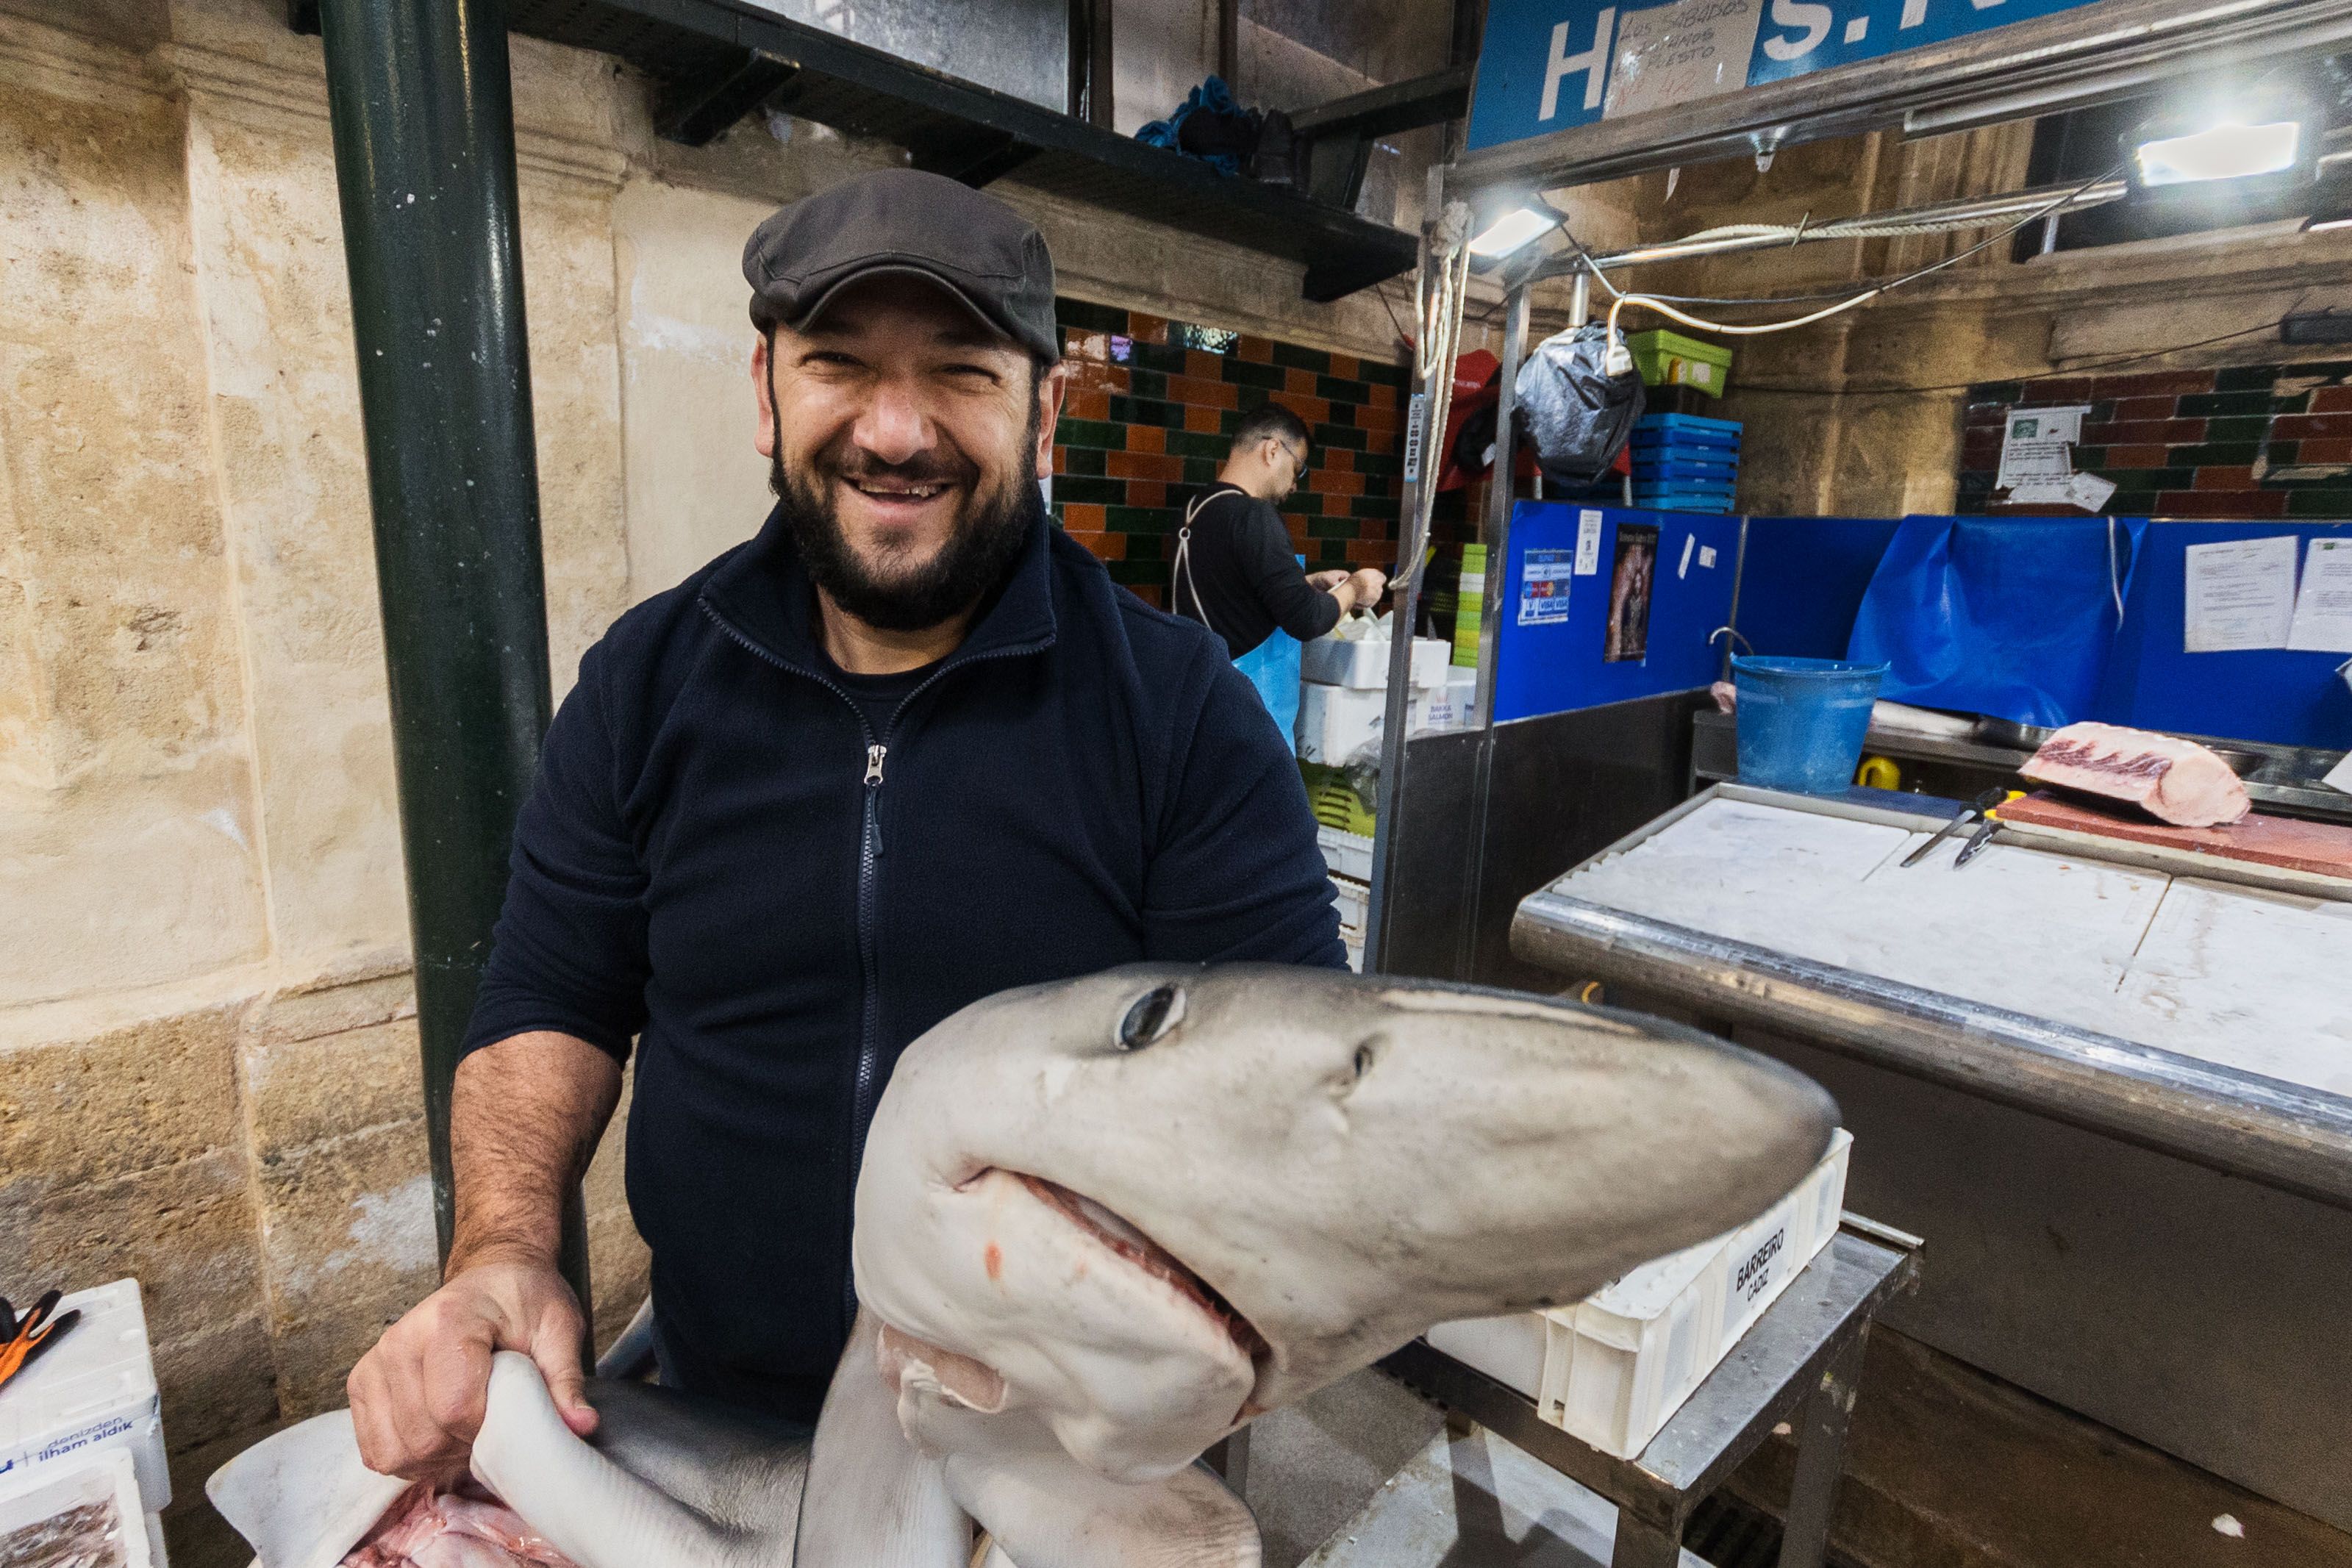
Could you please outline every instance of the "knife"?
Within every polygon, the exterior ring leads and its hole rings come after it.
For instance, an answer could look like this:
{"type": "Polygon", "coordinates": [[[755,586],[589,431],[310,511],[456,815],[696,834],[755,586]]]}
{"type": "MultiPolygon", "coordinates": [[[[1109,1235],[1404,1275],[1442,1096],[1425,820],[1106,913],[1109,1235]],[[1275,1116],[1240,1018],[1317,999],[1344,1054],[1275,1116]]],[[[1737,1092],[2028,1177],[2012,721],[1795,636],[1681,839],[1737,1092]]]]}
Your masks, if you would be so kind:
{"type": "Polygon", "coordinates": [[[1953,862],[1955,870],[1964,865],[1986,846],[2000,823],[1997,813],[1998,805],[2006,805],[2007,800],[2022,798],[2024,791],[2010,790],[2001,792],[2004,798],[1985,811],[1983,822],[1958,852],[1953,862]]]}
{"type": "Polygon", "coordinates": [[[2000,802],[2006,792],[1998,787],[1983,791],[1971,804],[1957,814],[1934,834],[1898,862],[1898,869],[1912,866],[1927,856],[1938,843],[1969,821],[1982,816],[1993,807],[2000,802]]]}

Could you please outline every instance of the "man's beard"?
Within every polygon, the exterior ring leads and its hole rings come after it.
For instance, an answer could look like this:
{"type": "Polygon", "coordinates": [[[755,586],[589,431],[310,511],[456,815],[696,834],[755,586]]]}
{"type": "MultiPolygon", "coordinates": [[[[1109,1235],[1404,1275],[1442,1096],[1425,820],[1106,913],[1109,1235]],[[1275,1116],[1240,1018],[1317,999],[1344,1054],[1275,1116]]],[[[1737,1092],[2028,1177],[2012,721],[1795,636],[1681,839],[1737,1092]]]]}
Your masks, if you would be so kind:
{"type": "MultiPolygon", "coordinates": [[[[797,470],[787,472],[780,454],[772,456],[771,485],[803,564],[814,582],[842,610],[878,630],[908,632],[935,627],[971,608],[1004,579],[1044,504],[1039,490],[1018,467],[1003,483],[983,492],[980,469],[960,453],[924,456],[905,464],[884,464],[854,453],[845,437],[797,470]],[[952,531],[930,559],[910,572],[887,580],[877,577],[850,546],[839,522],[832,485],[862,477],[962,486],[965,496],[952,531]]],[[[1038,406],[1033,400],[1022,453],[1034,454],[1041,426],[1038,406]]]]}

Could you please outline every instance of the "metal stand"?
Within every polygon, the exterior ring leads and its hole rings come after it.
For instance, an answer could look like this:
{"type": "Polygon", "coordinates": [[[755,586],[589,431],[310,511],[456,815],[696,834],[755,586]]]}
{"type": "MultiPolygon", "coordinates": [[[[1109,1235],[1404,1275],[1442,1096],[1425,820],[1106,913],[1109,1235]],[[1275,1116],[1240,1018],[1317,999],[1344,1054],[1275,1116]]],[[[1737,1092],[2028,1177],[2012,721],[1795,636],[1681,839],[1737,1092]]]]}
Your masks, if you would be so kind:
{"type": "Polygon", "coordinates": [[[1529,1398],[1418,1341],[1383,1361],[1382,1368],[1448,1409],[1467,1417],[1618,1506],[1612,1568],[1675,1568],[1687,1517],[1785,1420],[1798,1426],[1798,1456],[1779,1568],[1818,1568],[1822,1561],[1870,1323],[1884,1302],[1916,1281],[1917,1240],[1849,1216],[1844,1226],[1635,1458],[1616,1458],[1542,1421],[1529,1398]]]}

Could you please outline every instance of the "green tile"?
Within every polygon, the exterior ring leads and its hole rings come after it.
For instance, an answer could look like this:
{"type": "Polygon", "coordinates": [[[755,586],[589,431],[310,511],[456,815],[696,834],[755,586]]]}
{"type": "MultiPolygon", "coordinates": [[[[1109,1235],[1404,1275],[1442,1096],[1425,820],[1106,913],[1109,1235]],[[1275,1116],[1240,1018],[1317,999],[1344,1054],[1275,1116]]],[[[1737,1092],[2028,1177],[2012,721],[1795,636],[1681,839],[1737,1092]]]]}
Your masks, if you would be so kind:
{"type": "Polygon", "coordinates": [[[1217,459],[1187,456],[1183,460],[1182,480],[1192,485],[1207,485],[1214,482],[1221,464],[1217,459]]]}
{"type": "Polygon", "coordinates": [[[1272,345],[1273,364],[1285,368],[1304,370],[1327,375],[1331,371],[1331,356],[1326,351],[1276,342],[1272,345]]]}
{"type": "Polygon", "coordinates": [[[2183,395],[2178,399],[2177,409],[2179,417],[2205,417],[2270,413],[2273,410],[2273,400],[2266,389],[2259,392],[2238,392],[2183,395]]]}
{"type": "Polygon", "coordinates": [[[1370,402],[1370,383],[1359,380],[1348,380],[1320,374],[1317,379],[1317,396],[1329,401],[1352,404],[1362,404],[1370,402]]]}
{"type": "Polygon", "coordinates": [[[1349,565],[1346,540],[1334,538],[1312,541],[1316,562],[1322,568],[1349,565]]]}
{"type": "Polygon", "coordinates": [[[1402,469],[1402,456],[1360,450],[1354,460],[1354,468],[1359,472],[1369,476],[1401,476],[1402,469]]]}
{"type": "Polygon", "coordinates": [[[1165,586],[1169,569],[1164,561],[1151,560],[1121,559],[1105,563],[1114,581],[1126,586],[1156,584],[1165,586]]]}
{"type": "Polygon", "coordinates": [[[1127,445],[1126,426],[1122,423],[1063,417],[1055,423],[1055,444],[1075,448],[1087,447],[1111,450],[1124,450],[1127,445]]]}
{"type": "Polygon", "coordinates": [[[1181,519],[1181,513],[1168,507],[1142,507],[1116,505],[1106,509],[1106,528],[1108,531],[1134,534],[1171,533],[1181,519]]]}
{"type": "Polygon", "coordinates": [[[2097,471],[2105,465],[2107,448],[2095,445],[2076,445],[2072,448],[2071,457],[2076,468],[2097,471]]]}
{"type": "Polygon", "coordinates": [[[1107,474],[1107,453],[1098,448],[1073,446],[1066,448],[1064,458],[1066,475],[1098,477],[1107,474]]]}
{"type": "Polygon", "coordinates": [[[1166,451],[1171,455],[1191,457],[1208,457],[1221,460],[1228,455],[1231,443],[1227,437],[1218,434],[1171,429],[1167,432],[1165,439],[1166,451]]]}
{"type": "Polygon", "coordinates": [[[1406,366],[1369,360],[1360,361],[1360,375],[1369,382],[1401,388],[1407,382],[1409,373],[1406,366]]]}
{"type": "Polygon", "coordinates": [[[2152,515],[2158,510],[2158,494],[2153,491],[2127,490],[2118,488],[2102,509],[2105,515],[2126,517],[2152,515]]]}
{"type": "Polygon", "coordinates": [[[2216,391],[2223,393],[2250,391],[2268,392],[2281,373],[2281,367],[2273,365],[2254,365],[2222,369],[2216,372],[2216,391]]]}
{"type": "Polygon", "coordinates": [[[1349,514],[1360,518],[1380,518],[1395,519],[1401,511],[1400,503],[1395,499],[1378,497],[1361,496],[1349,498],[1349,514]]]}
{"type": "Polygon", "coordinates": [[[2192,467],[2170,467],[2159,469],[2125,469],[2112,468],[2084,463],[2081,466],[2112,482],[2120,489],[2156,491],[2191,489],[2195,486],[2196,470],[2192,467]]]}
{"type": "Polygon", "coordinates": [[[1279,366],[1252,362],[1228,357],[1220,367],[1223,379],[1229,383],[1282,391],[1287,385],[1286,371],[1279,366]]]}
{"type": "Polygon", "coordinates": [[[2289,495],[2287,516],[2299,518],[2329,518],[2352,520],[2352,488],[2321,489],[2296,489],[2289,495]]]}
{"type": "Polygon", "coordinates": [[[2273,440],[2267,447],[2265,455],[2272,468],[2293,465],[2298,462],[2299,442],[2292,440],[2273,440]]]}
{"type": "Polygon", "coordinates": [[[1181,346],[1141,343],[1133,344],[1129,361],[1132,367],[1165,373],[1184,373],[1188,366],[1185,350],[1181,346]]]}
{"type": "Polygon", "coordinates": [[[1055,302],[1055,319],[1062,325],[1085,330],[1125,334],[1129,328],[1129,313],[1123,308],[1057,297],[1055,302]]]}
{"type": "Polygon", "coordinates": [[[1127,480],[1065,475],[1055,479],[1054,491],[1055,501],[1089,504],[1123,505],[1127,499],[1127,480]]]}
{"type": "Polygon", "coordinates": [[[2251,465],[2261,453],[2261,444],[2256,442],[2211,444],[2175,446],[2167,451],[2168,465],[2172,467],[2233,466],[2251,465]]]}
{"type": "Polygon", "coordinates": [[[1313,443],[1318,446],[1340,446],[1361,452],[1368,444],[1368,433],[1359,428],[1334,423],[1320,423],[1310,428],[1313,443]]]}
{"type": "Polygon", "coordinates": [[[1231,329],[1212,328],[1191,323],[1171,322],[1169,330],[1171,343],[1191,350],[1224,354],[1231,354],[1237,346],[1238,333],[1231,329]]]}
{"type": "Polygon", "coordinates": [[[1311,492],[1303,492],[1293,495],[1281,503],[1280,509],[1285,512],[1295,512],[1317,517],[1326,512],[1326,497],[1311,492]]]}
{"type": "Polygon", "coordinates": [[[1130,371],[1129,395],[1138,398],[1166,400],[1168,396],[1168,373],[1160,371],[1135,369],[1130,371]]]}
{"type": "Polygon", "coordinates": [[[2241,415],[2209,418],[2206,429],[2206,439],[2209,444],[2217,443],[2261,442],[2269,431],[2271,416],[2267,414],[2241,415]]]}
{"type": "Polygon", "coordinates": [[[1342,517],[1312,517],[1307,519],[1307,531],[1310,538],[1340,539],[1351,539],[1360,537],[1360,526],[1357,519],[1342,517]]]}

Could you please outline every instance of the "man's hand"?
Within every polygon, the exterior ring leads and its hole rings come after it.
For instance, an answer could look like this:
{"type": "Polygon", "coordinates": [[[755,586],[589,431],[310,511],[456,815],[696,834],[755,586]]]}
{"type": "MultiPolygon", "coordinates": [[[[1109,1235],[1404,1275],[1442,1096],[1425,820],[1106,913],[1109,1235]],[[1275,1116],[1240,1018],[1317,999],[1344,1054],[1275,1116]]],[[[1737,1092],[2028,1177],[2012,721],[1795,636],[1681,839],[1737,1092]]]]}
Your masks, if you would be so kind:
{"type": "Polygon", "coordinates": [[[362,1459],[373,1470],[414,1479],[446,1480],[463,1470],[484,1416],[492,1352],[509,1349],[529,1354],[541,1372],[557,1408],[573,1433],[585,1437],[596,1427],[597,1415],[584,1400],[581,1353],[584,1333],[583,1315],[571,1289],[553,1267],[535,1262],[492,1260],[467,1266],[397,1322],[351,1373],[347,1385],[362,1459]]]}
{"type": "Polygon", "coordinates": [[[1333,569],[1308,574],[1306,579],[1308,585],[1318,591],[1328,592],[1348,580],[1349,573],[1344,569],[1333,569]]]}
{"type": "Polygon", "coordinates": [[[1384,573],[1376,569],[1368,567],[1355,571],[1347,579],[1359,604],[1368,608],[1377,603],[1386,588],[1387,580],[1384,573]]]}

